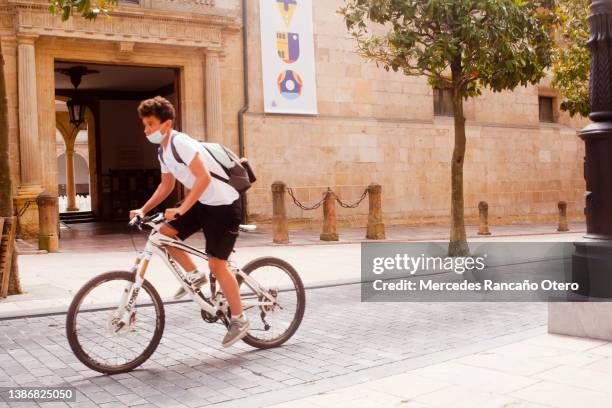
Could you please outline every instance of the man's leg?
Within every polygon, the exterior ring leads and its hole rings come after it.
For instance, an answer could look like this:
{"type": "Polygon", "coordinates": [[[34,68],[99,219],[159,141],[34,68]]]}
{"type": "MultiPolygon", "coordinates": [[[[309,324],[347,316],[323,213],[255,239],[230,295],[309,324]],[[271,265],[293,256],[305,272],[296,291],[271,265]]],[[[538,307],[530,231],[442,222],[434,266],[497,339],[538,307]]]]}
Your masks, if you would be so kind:
{"type": "Polygon", "coordinates": [[[228,347],[246,336],[249,330],[250,324],[243,312],[238,284],[235,277],[228,268],[228,261],[210,256],[209,261],[209,266],[212,271],[219,282],[231,309],[231,316],[228,331],[223,339],[222,343],[223,347],[228,347]]]}
{"type": "Polygon", "coordinates": [[[242,314],[243,310],[240,296],[238,283],[235,277],[228,268],[228,261],[213,257],[209,257],[209,267],[220,284],[223,292],[229,304],[231,310],[231,314],[235,316],[242,314]]]}
{"type": "MultiPolygon", "coordinates": [[[[182,250],[174,247],[166,246],[165,247],[173,258],[182,266],[184,270],[190,272],[196,270],[197,268],[195,264],[189,255],[189,254],[182,250]]],[[[164,235],[170,237],[175,238],[178,232],[173,228],[167,224],[160,227],[160,232],[164,235]]]]}

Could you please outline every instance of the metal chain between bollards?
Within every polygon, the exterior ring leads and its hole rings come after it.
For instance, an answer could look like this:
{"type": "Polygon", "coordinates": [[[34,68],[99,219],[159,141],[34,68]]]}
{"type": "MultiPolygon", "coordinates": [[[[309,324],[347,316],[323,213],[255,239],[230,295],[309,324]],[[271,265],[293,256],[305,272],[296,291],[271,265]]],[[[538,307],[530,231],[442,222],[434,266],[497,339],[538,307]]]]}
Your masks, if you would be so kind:
{"type": "MultiPolygon", "coordinates": [[[[293,189],[288,187],[287,191],[289,195],[292,199],[295,205],[304,210],[314,210],[319,208],[325,201],[325,194],[321,200],[312,206],[309,207],[300,202],[295,196],[293,189]]],[[[336,194],[336,200],[341,207],[353,209],[358,207],[368,194],[368,189],[366,188],[363,193],[361,197],[356,202],[352,204],[348,204],[341,201],[339,197],[336,194]]],[[[332,192],[331,188],[328,188],[327,192],[332,192]]]]}
{"type": "Polygon", "coordinates": [[[366,197],[368,193],[368,189],[366,188],[363,193],[359,200],[352,204],[347,204],[342,202],[338,196],[336,194],[336,200],[341,207],[346,208],[351,208],[349,209],[357,208],[365,198],[366,197]]]}
{"type": "MultiPolygon", "coordinates": [[[[301,203],[295,196],[293,192],[293,189],[288,187],[287,191],[289,195],[292,199],[295,205],[302,209],[303,210],[313,210],[317,209],[323,204],[325,200],[325,196],[317,203],[310,207],[308,207],[301,203]]],[[[328,191],[330,191],[329,188],[328,191]]]]}

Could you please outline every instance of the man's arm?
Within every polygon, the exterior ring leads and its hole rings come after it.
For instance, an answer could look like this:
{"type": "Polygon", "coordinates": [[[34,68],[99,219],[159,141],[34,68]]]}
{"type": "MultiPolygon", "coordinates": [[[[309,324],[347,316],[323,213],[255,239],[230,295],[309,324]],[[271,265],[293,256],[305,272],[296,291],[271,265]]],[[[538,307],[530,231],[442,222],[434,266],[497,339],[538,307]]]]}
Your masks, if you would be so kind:
{"type": "Polygon", "coordinates": [[[143,206],[141,209],[144,214],[154,208],[164,200],[173,191],[175,184],[175,177],[170,173],[161,173],[161,181],[153,195],[150,198],[143,206]]]}
{"type": "Polygon", "coordinates": [[[189,165],[189,168],[195,178],[193,186],[179,208],[171,209],[166,210],[165,215],[166,219],[170,220],[174,219],[177,213],[183,215],[193,206],[203,193],[211,181],[211,177],[209,171],[207,170],[199,153],[194,157],[189,165]]]}

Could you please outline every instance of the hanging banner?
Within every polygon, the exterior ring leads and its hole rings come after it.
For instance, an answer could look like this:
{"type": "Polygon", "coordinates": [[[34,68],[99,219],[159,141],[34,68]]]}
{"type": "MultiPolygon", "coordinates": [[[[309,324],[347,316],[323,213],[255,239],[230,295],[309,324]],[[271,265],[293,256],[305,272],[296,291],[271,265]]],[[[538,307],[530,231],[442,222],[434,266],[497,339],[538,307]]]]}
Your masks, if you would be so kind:
{"type": "Polygon", "coordinates": [[[260,18],[264,105],[264,112],[269,113],[300,114],[317,114],[316,81],[315,69],[312,0],[260,0],[260,18]]]}

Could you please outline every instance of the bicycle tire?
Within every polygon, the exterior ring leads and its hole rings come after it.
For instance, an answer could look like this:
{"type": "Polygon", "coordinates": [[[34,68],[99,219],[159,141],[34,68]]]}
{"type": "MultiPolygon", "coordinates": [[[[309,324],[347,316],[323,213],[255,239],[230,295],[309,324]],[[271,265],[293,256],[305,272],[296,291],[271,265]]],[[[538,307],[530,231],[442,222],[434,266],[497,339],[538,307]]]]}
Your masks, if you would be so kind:
{"type": "MultiPolygon", "coordinates": [[[[295,285],[298,300],[296,313],[294,318],[286,332],[278,338],[272,341],[265,341],[257,338],[251,334],[247,334],[242,340],[247,344],[253,347],[261,349],[266,349],[278,347],[291,338],[295,333],[299,327],[304,316],[306,301],[304,286],[300,277],[296,270],[287,262],[281,259],[273,257],[260,257],[246,264],[241,270],[248,275],[257,269],[264,266],[274,266],[283,269],[291,278],[295,285]]],[[[239,277],[238,282],[239,286],[244,282],[239,277]]]]}
{"type": "Polygon", "coordinates": [[[141,354],[131,361],[122,365],[114,366],[101,364],[93,360],[83,349],[79,341],[75,326],[76,322],[77,309],[80,305],[83,299],[89,292],[102,283],[114,280],[122,280],[134,282],[135,274],[131,272],[123,271],[112,271],[98,275],[90,280],[77,292],[70,305],[66,320],[66,331],[68,342],[75,356],[86,366],[93,370],[106,374],[117,374],[131,371],[145,362],[151,356],[158,346],[162,337],[165,325],[165,312],[163,302],[158,293],[151,283],[145,280],[142,287],[146,291],[153,301],[157,311],[156,318],[156,326],[155,331],[150,343],[141,354]]]}

